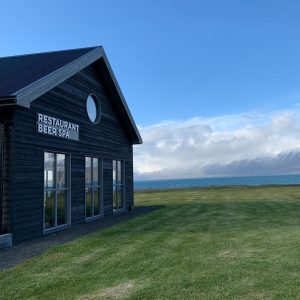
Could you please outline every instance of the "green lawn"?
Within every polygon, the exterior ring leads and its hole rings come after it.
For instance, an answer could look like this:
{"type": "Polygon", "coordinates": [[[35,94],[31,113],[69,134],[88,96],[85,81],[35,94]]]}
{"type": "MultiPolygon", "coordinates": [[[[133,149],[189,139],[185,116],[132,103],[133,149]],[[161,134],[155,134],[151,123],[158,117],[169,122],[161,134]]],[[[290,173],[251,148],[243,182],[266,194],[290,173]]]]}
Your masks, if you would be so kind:
{"type": "Polygon", "coordinates": [[[163,205],[162,209],[124,222],[115,226],[78,239],[62,246],[56,246],[46,253],[12,269],[0,272],[0,299],[9,299],[168,299],[300,299],[300,187],[227,188],[157,192],[149,193],[136,193],[136,205],[163,205]]]}

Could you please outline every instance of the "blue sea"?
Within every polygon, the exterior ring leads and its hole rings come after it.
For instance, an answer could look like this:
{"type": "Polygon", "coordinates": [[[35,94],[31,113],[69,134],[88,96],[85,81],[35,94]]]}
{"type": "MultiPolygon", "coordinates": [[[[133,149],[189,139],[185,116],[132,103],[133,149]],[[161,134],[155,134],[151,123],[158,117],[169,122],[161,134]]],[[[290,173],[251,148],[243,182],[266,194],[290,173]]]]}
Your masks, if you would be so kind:
{"type": "Polygon", "coordinates": [[[265,176],[232,177],[206,178],[180,179],[158,180],[139,181],[135,181],[134,186],[136,190],[161,189],[179,188],[198,187],[226,186],[245,185],[249,186],[272,185],[291,185],[300,184],[300,174],[298,175],[287,175],[265,176]]]}

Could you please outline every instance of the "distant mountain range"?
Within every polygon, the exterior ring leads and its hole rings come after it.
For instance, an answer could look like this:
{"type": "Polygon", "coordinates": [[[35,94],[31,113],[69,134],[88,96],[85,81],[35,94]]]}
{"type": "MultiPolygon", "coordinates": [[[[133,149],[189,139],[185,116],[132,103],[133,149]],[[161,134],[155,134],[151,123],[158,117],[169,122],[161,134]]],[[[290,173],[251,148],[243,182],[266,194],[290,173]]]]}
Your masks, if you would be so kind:
{"type": "Polygon", "coordinates": [[[184,178],[218,177],[250,176],[278,175],[279,174],[300,174],[300,152],[298,149],[294,151],[283,152],[275,156],[267,156],[230,162],[226,164],[214,163],[216,164],[201,165],[197,164],[193,165],[189,165],[182,168],[167,169],[145,173],[139,173],[135,172],[135,180],[171,179],[184,178]]]}

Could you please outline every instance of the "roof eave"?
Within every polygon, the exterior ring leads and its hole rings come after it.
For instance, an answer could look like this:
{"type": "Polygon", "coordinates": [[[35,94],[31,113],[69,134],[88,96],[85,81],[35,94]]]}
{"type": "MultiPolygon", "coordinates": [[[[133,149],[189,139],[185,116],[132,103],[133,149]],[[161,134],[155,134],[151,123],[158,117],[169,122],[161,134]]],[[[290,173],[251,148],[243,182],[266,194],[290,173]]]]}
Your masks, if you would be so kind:
{"type": "Polygon", "coordinates": [[[139,144],[143,144],[143,140],[141,139],[139,140],[134,141],[131,143],[138,145],[139,144]]]}
{"type": "Polygon", "coordinates": [[[1,96],[0,99],[0,107],[12,106],[17,104],[17,98],[14,96],[1,96]]]}
{"type": "Polygon", "coordinates": [[[102,56],[102,47],[95,47],[95,48],[82,56],[78,58],[58,69],[54,71],[25,87],[13,93],[13,96],[16,97],[18,105],[23,106],[29,108],[32,101],[33,101],[55,87],[66,80],[74,75],[86,67],[94,62],[102,56]]]}
{"type": "Polygon", "coordinates": [[[105,63],[105,65],[109,73],[115,87],[117,91],[117,93],[126,112],[126,113],[129,118],[135,134],[135,138],[132,139],[133,144],[142,144],[143,142],[141,136],[134,120],[122,92],[112,69],[105,53],[104,49],[102,47],[102,57],[105,63]]]}

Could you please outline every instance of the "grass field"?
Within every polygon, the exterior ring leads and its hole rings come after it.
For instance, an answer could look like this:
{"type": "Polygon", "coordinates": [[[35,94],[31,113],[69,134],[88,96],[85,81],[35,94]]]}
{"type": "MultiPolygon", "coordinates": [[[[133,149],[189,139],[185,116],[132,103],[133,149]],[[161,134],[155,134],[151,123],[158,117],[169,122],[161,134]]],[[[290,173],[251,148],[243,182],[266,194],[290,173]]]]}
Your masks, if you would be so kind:
{"type": "Polygon", "coordinates": [[[292,187],[228,188],[136,193],[136,205],[141,206],[163,205],[161,209],[97,232],[61,246],[56,246],[43,255],[32,259],[12,269],[0,272],[0,299],[6,299],[173,299],[300,299],[300,187],[292,187]]]}

